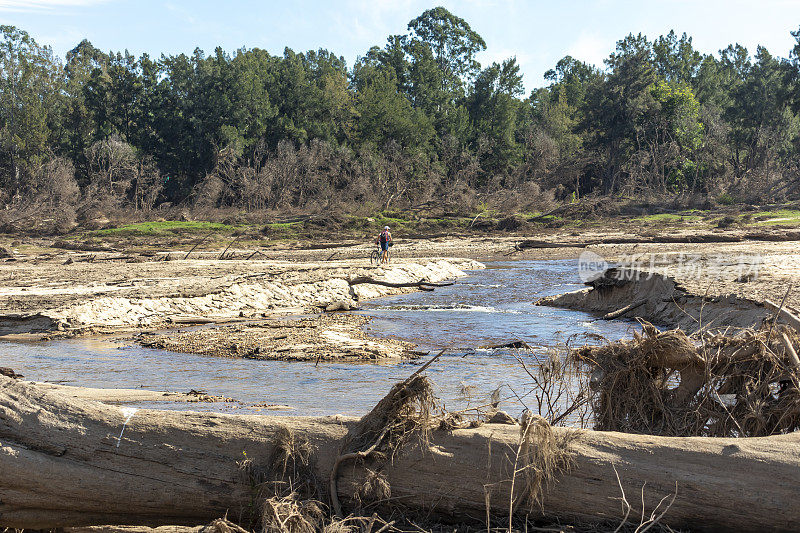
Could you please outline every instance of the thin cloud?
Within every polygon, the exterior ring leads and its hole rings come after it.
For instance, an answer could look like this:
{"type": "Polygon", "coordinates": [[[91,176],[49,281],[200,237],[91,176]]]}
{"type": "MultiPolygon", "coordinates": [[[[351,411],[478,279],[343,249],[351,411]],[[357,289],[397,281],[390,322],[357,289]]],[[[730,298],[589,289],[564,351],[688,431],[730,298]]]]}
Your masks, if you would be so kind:
{"type": "Polygon", "coordinates": [[[74,7],[84,7],[107,2],[109,0],[0,0],[0,11],[11,12],[21,12],[52,11],[59,8],[74,7]]]}
{"type": "Polygon", "coordinates": [[[606,39],[594,34],[584,33],[568,48],[566,54],[580,60],[601,68],[605,67],[603,62],[613,50],[614,43],[606,39]]]}

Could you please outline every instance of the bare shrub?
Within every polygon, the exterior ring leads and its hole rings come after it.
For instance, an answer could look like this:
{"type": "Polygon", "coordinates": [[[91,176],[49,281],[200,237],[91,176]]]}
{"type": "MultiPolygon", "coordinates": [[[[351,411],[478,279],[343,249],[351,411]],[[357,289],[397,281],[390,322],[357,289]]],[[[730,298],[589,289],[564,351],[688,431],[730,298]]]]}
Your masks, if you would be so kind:
{"type": "Polygon", "coordinates": [[[201,208],[210,208],[218,206],[223,194],[225,185],[220,178],[213,174],[208,174],[196,187],[194,193],[194,206],[201,208]]]}
{"type": "Polygon", "coordinates": [[[85,154],[88,162],[90,182],[86,192],[88,203],[106,213],[124,204],[131,184],[136,176],[137,165],[134,147],[114,137],[96,142],[87,149],[85,154]]]}
{"type": "Polygon", "coordinates": [[[32,185],[32,191],[37,201],[51,207],[63,208],[68,207],[74,209],[80,199],[80,190],[76,181],[74,165],[67,158],[55,157],[40,167],[35,177],[35,181],[32,185]]]}

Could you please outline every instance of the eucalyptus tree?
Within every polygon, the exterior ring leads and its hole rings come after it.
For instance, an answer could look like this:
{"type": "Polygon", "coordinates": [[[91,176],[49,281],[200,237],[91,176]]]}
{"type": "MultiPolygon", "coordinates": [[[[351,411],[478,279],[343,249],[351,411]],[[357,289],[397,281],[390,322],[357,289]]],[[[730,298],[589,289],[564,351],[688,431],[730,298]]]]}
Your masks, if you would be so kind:
{"type": "Polygon", "coordinates": [[[63,89],[64,85],[63,68],[59,60],[54,56],[50,47],[40,45],[26,32],[13,26],[0,26],[0,169],[2,182],[13,197],[24,191],[25,180],[43,163],[49,151],[60,144],[59,134],[63,131],[60,122],[63,103],[63,89]]]}

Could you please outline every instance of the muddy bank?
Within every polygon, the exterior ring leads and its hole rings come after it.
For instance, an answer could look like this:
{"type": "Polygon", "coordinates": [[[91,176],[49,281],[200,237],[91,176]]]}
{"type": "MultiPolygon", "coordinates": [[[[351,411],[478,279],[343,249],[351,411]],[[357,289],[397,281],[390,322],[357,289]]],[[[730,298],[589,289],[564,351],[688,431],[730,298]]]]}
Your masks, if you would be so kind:
{"type": "Polygon", "coordinates": [[[360,328],[370,320],[362,316],[339,314],[329,314],[297,319],[199,329],[192,331],[156,333],[145,333],[137,336],[137,342],[146,347],[185,353],[266,360],[284,360],[315,361],[344,359],[373,360],[420,356],[411,343],[390,339],[376,339],[367,336],[360,328]]]}
{"type": "Polygon", "coordinates": [[[134,263],[75,263],[64,265],[45,262],[7,263],[0,265],[0,298],[4,305],[0,312],[0,335],[39,332],[96,332],[167,326],[171,323],[184,323],[199,319],[229,320],[239,318],[258,318],[274,314],[317,312],[333,304],[357,305],[357,301],[412,290],[364,284],[351,287],[347,280],[368,275],[391,283],[436,282],[464,276],[465,270],[481,268],[479,263],[469,260],[429,259],[398,261],[385,268],[370,268],[365,260],[296,263],[287,261],[217,261],[192,259],[184,261],[134,263]]]}
{"type": "Polygon", "coordinates": [[[639,317],[656,325],[671,328],[679,328],[687,332],[710,329],[717,330],[730,327],[737,328],[746,328],[760,325],[770,312],[757,301],[732,295],[697,294],[687,290],[672,277],[663,274],[630,269],[614,268],[606,271],[603,276],[584,289],[538,300],[535,304],[581,310],[599,314],[608,319],[639,317]]]}

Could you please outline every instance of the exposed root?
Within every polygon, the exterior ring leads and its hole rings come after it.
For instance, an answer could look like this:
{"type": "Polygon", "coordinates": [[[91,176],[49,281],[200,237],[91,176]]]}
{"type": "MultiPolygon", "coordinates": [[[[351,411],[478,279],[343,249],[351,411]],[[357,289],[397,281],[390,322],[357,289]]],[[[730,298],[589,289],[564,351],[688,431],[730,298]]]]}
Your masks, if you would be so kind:
{"type": "Polygon", "coordinates": [[[370,456],[383,462],[391,460],[394,453],[415,434],[426,441],[431,421],[431,411],[435,404],[429,380],[417,372],[406,380],[393,386],[389,393],[375,406],[371,412],[364,416],[346,437],[342,450],[333,467],[330,480],[330,495],[333,508],[338,516],[342,515],[341,505],[338,498],[337,487],[338,469],[342,462],[355,459],[363,460],[370,456]]]}
{"type": "Polygon", "coordinates": [[[579,359],[597,366],[592,381],[592,401],[598,430],[678,436],[748,437],[792,432],[800,428],[800,369],[792,356],[799,339],[796,331],[786,326],[764,327],[759,330],[747,329],[735,335],[708,334],[697,343],[680,330],[660,331],[643,321],[643,332],[630,341],[620,341],[603,346],[583,347],[572,353],[579,359]]]}
{"type": "Polygon", "coordinates": [[[391,496],[391,487],[384,473],[366,468],[366,475],[363,484],[359,487],[353,498],[359,502],[371,502],[388,500],[391,496]]]}
{"type": "Polygon", "coordinates": [[[315,500],[300,500],[296,493],[291,493],[290,495],[282,498],[274,497],[265,500],[263,510],[262,533],[314,533],[323,528],[325,514],[322,508],[315,500]]]}

